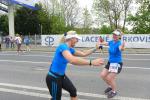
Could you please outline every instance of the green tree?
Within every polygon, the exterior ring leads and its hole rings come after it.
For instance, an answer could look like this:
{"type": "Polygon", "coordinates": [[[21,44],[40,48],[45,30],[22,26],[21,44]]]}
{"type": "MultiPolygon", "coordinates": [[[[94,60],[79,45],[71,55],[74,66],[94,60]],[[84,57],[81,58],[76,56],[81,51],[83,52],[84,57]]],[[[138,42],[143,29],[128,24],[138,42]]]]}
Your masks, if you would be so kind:
{"type": "Polygon", "coordinates": [[[113,31],[110,26],[103,25],[100,29],[99,32],[101,34],[109,34],[113,31]]]}
{"type": "Polygon", "coordinates": [[[30,9],[23,7],[19,8],[21,9],[17,9],[15,16],[15,27],[16,33],[21,33],[23,35],[30,33],[31,35],[36,34],[40,34],[39,29],[39,20],[37,16],[37,11],[34,11],[30,9]]]}
{"type": "Polygon", "coordinates": [[[49,17],[52,19],[50,20],[51,26],[51,30],[52,28],[51,33],[56,34],[61,34],[65,32],[65,22],[63,18],[60,18],[60,16],[53,16],[49,17]]]}
{"type": "Polygon", "coordinates": [[[150,1],[148,0],[143,0],[142,4],[139,10],[134,17],[134,15],[129,15],[128,20],[133,27],[133,30],[132,28],[131,33],[136,34],[149,34],[150,32],[150,1]]]}
{"type": "Polygon", "coordinates": [[[3,34],[1,35],[8,35],[9,28],[8,27],[8,19],[7,15],[4,15],[0,16],[0,30],[3,34]]]}
{"type": "Polygon", "coordinates": [[[93,10],[96,14],[97,18],[96,20],[102,19],[100,20],[101,22],[101,24],[108,23],[109,23],[110,27],[113,29],[120,28],[118,27],[123,26],[121,27],[124,31],[126,23],[126,18],[129,11],[130,4],[131,4],[133,0],[94,0],[93,8],[94,8],[93,10]],[[123,24],[122,26],[122,22],[123,20],[123,24]]]}
{"type": "Polygon", "coordinates": [[[42,26],[43,26],[43,33],[46,34],[59,34],[64,33],[66,29],[65,25],[65,21],[63,17],[61,16],[60,11],[59,4],[57,0],[48,0],[50,1],[44,0],[43,2],[45,3],[41,5],[44,5],[42,6],[42,10],[40,10],[38,15],[42,26]]]}
{"type": "Polygon", "coordinates": [[[91,28],[90,28],[92,24],[92,19],[91,15],[88,10],[87,7],[83,9],[83,33],[87,34],[90,33],[91,33],[91,28]]]}

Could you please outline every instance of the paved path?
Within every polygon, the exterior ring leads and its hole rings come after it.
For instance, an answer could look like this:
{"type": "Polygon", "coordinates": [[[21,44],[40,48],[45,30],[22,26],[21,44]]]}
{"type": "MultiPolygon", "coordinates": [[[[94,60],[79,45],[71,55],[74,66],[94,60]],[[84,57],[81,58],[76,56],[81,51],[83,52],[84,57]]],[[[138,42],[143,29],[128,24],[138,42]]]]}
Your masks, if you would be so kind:
{"type": "MultiPolygon", "coordinates": [[[[4,52],[0,52],[0,100],[46,100],[50,97],[45,83],[45,77],[47,73],[50,63],[54,54],[54,52],[33,51],[24,53],[19,55],[14,51],[2,51],[4,52]]],[[[149,66],[150,58],[150,54],[124,54],[124,65],[121,74],[119,74],[117,82],[118,86],[118,95],[115,99],[114,97],[113,100],[150,100],[150,96],[149,92],[150,84],[149,86],[150,80],[150,70],[149,66]]],[[[68,67],[67,74],[71,79],[75,85],[78,91],[79,99],[80,100],[107,100],[106,96],[103,94],[103,90],[107,87],[106,86],[102,79],[99,78],[99,74],[101,71],[103,66],[101,67],[94,67],[86,66],[82,67],[69,64],[68,67]]],[[[94,54],[88,57],[87,58],[87,59],[92,58],[96,58],[99,56],[103,57],[103,59],[107,60],[107,54],[101,55],[103,54],[99,54],[95,53],[94,54]]],[[[61,100],[69,100],[69,95],[64,90],[63,92],[63,99],[61,100]]]]}

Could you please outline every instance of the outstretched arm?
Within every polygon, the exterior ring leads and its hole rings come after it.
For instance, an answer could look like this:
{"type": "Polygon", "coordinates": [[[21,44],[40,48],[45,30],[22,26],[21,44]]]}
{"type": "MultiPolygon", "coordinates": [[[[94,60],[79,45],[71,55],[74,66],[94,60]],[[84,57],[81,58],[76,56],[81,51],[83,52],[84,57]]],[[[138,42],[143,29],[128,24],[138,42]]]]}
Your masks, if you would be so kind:
{"type": "Polygon", "coordinates": [[[100,42],[99,45],[103,45],[108,46],[108,42],[100,42]]]}
{"type": "Polygon", "coordinates": [[[65,50],[66,51],[62,51],[64,52],[62,53],[65,58],[72,64],[77,65],[90,65],[97,66],[105,64],[104,63],[104,61],[100,58],[92,60],[85,59],[77,57],[72,55],[69,51],[65,50]]]}
{"type": "Polygon", "coordinates": [[[76,50],[74,55],[76,56],[83,57],[87,56],[91,54],[96,51],[96,48],[92,48],[94,49],[85,50],[81,51],[80,50],[76,50]]]}

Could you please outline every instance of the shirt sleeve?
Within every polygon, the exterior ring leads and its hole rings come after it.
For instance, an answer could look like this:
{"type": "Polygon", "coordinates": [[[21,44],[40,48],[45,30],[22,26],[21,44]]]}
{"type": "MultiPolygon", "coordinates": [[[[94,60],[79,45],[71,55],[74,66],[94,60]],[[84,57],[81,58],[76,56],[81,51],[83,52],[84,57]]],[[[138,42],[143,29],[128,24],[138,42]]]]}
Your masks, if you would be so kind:
{"type": "Polygon", "coordinates": [[[108,44],[109,47],[111,42],[111,41],[109,41],[108,44]]]}
{"type": "Polygon", "coordinates": [[[75,49],[74,48],[70,48],[70,51],[73,55],[75,53],[75,49]]]}
{"type": "Polygon", "coordinates": [[[60,52],[62,52],[69,49],[68,48],[65,44],[62,44],[62,46],[61,44],[59,48],[60,52]]]}

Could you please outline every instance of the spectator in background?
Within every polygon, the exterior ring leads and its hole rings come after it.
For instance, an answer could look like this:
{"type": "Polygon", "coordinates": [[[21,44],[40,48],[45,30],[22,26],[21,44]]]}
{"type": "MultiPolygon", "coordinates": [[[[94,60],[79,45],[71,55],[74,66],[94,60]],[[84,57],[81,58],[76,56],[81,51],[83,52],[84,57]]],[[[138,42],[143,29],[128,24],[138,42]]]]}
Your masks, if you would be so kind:
{"type": "Polygon", "coordinates": [[[21,49],[22,39],[19,34],[16,34],[15,40],[17,47],[17,52],[19,55],[19,51],[22,52],[23,52],[21,49]]]}
{"type": "Polygon", "coordinates": [[[10,41],[9,36],[6,36],[5,40],[6,48],[9,48],[9,45],[10,41]]]}
{"type": "Polygon", "coordinates": [[[26,46],[26,51],[30,51],[30,48],[29,43],[30,45],[30,40],[28,36],[25,36],[24,41],[24,42],[26,46]]]}
{"type": "Polygon", "coordinates": [[[10,40],[10,47],[13,48],[15,47],[14,44],[15,41],[13,37],[11,35],[10,40]]]}
{"type": "Polygon", "coordinates": [[[2,37],[0,37],[0,52],[2,49],[2,37]]]}
{"type": "MultiPolygon", "coordinates": [[[[103,43],[104,41],[102,37],[100,35],[99,37],[99,43],[103,43]]],[[[100,49],[102,53],[104,53],[103,49],[103,45],[100,45],[99,48],[100,49]]]]}

